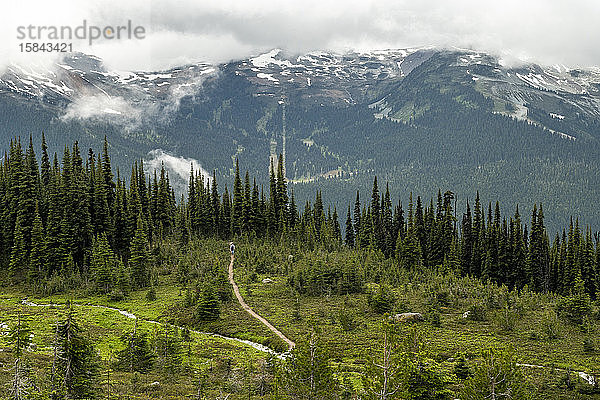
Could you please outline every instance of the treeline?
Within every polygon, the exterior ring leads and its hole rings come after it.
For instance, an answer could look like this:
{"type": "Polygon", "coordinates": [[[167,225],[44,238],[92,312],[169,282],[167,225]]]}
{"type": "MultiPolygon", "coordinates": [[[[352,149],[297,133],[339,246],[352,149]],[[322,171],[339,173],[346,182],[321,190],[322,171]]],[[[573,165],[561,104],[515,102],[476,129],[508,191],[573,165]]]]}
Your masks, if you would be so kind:
{"type": "Polygon", "coordinates": [[[521,288],[526,285],[535,290],[546,292],[551,291],[567,295],[579,284],[583,284],[588,295],[595,299],[600,289],[600,250],[598,234],[594,235],[589,227],[583,232],[577,220],[551,242],[545,227],[543,205],[533,206],[529,231],[527,225],[523,223],[517,206],[514,215],[508,218],[501,215],[499,203],[487,205],[487,215],[477,192],[473,211],[468,201],[459,225],[455,214],[454,195],[450,190],[444,193],[438,192],[436,204],[431,200],[428,206],[423,206],[421,198],[417,197],[415,205],[411,194],[406,221],[401,202],[393,208],[388,188],[380,195],[375,177],[370,203],[361,207],[360,197],[358,191],[352,216],[350,205],[347,212],[345,244],[351,247],[378,249],[389,257],[395,257],[401,266],[409,269],[430,268],[443,273],[451,271],[465,275],[474,276],[513,288],[521,288]]]}
{"type": "Polygon", "coordinates": [[[254,180],[252,186],[247,172],[243,183],[237,166],[232,195],[227,188],[220,195],[215,175],[206,178],[192,170],[187,201],[182,197],[178,203],[165,168],[147,178],[142,161],[133,165],[128,184],[118,171],[113,173],[106,138],[101,154],[96,155],[91,148],[84,161],[77,142],[70,148],[65,148],[60,164],[55,153],[51,161],[44,136],[39,166],[31,138],[25,151],[19,139],[11,141],[9,152],[4,157],[0,171],[0,267],[7,284],[27,283],[38,287],[46,285],[48,279],[62,278],[62,287],[90,282],[98,292],[126,294],[129,289],[150,286],[152,256],[158,252],[158,245],[165,239],[174,239],[183,246],[192,235],[212,236],[223,239],[245,233],[273,237],[300,237],[315,244],[327,237],[327,243],[340,245],[342,240],[337,212],[325,211],[319,194],[313,207],[308,202],[303,215],[296,208],[293,192],[289,198],[281,161],[271,172],[268,198],[254,180]]]}
{"type": "Polygon", "coordinates": [[[149,244],[171,229],[171,215],[176,206],[174,194],[164,170],[147,181],[141,163],[133,166],[128,188],[117,170],[116,181],[112,169],[106,139],[102,155],[97,155],[90,149],[84,163],[77,141],[72,148],[66,147],[60,164],[55,153],[51,162],[43,136],[40,167],[30,138],[29,145],[24,152],[19,139],[11,141],[9,153],[5,154],[0,174],[0,263],[4,278],[11,283],[27,282],[33,285],[43,285],[48,278],[59,276],[87,281],[90,277],[99,292],[108,292],[117,288],[125,293],[131,286],[142,287],[149,284],[149,244]]]}
{"type": "MultiPolygon", "coordinates": [[[[408,269],[428,268],[474,276],[518,288],[528,285],[536,290],[568,294],[581,281],[589,296],[595,297],[600,287],[599,274],[600,252],[598,241],[589,228],[582,232],[577,221],[551,242],[545,229],[543,207],[534,205],[529,229],[522,220],[518,208],[512,217],[501,216],[499,204],[483,207],[477,194],[473,209],[467,202],[466,213],[459,219],[455,214],[455,201],[453,192],[438,193],[437,201],[425,206],[419,196],[414,203],[411,194],[406,217],[401,201],[393,206],[388,185],[382,194],[375,177],[369,201],[361,201],[360,192],[347,211],[344,242],[336,208],[326,210],[320,193],[300,211],[292,191],[288,190],[281,155],[276,165],[271,165],[268,189],[258,185],[247,172],[242,180],[237,162],[232,192],[226,187],[220,193],[215,172],[210,178],[191,170],[187,199],[177,200],[164,168],[147,178],[141,161],[133,165],[128,183],[117,170],[113,174],[106,140],[101,154],[97,155],[90,149],[84,162],[77,143],[65,149],[60,164],[56,153],[51,163],[43,137],[39,167],[31,139],[25,152],[19,140],[13,139],[0,171],[0,263],[10,283],[42,284],[51,277],[75,277],[74,282],[90,282],[97,291],[125,295],[131,289],[151,285],[152,258],[162,241],[169,238],[184,246],[191,237],[200,236],[224,239],[244,235],[301,243],[305,248],[334,250],[343,245],[380,252],[401,267],[408,269]]],[[[358,272],[339,267],[335,272],[321,266],[311,266],[307,271],[294,271],[293,284],[303,291],[311,292],[320,287],[343,288],[344,292],[360,290],[358,272]]]]}

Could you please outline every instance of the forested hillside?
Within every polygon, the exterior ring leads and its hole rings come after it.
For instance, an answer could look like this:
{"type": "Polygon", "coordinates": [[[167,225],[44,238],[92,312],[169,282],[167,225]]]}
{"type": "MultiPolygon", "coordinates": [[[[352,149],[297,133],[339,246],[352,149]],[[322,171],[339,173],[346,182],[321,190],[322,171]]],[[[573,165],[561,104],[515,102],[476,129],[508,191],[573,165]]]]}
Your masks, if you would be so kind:
{"type": "Polygon", "coordinates": [[[454,192],[459,213],[466,212],[465,203],[479,191],[483,203],[500,201],[503,214],[513,214],[516,203],[529,210],[534,203],[544,203],[546,226],[552,236],[570,224],[570,216],[579,217],[582,224],[599,225],[600,215],[595,203],[600,185],[598,167],[599,147],[598,71],[524,65],[512,68],[501,65],[498,59],[480,52],[433,49],[414,49],[371,53],[290,55],[275,50],[254,58],[213,66],[195,64],[157,73],[139,72],[122,75],[107,69],[99,58],[78,53],[65,58],[53,75],[43,71],[24,76],[25,71],[15,68],[0,78],[0,135],[3,149],[8,150],[11,136],[31,134],[38,149],[44,130],[50,151],[61,151],[77,140],[82,148],[101,147],[105,134],[109,139],[112,162],[129,176],[129,165],[142,158],[152,161],[151,150],[162,149],[176,157],[195,158],[205,170],[213,171],[221,184],[233,185],[236,160],[261,182],[268,180],[270,156],[285,154],[285,176],[294,187],[299,204],[313,199],[317,189],[341,210],[356,191],[371,185],[376,174],[395,194],[406,202],[411,192],[426,198],[440,190],[454,192]],[[74,113],[79,109],[90,110],[91,115],[74,113]]]}
{"type": "Polygon", "coordinates": [[[454,192],[439,193],[427,201],[412,193],[407,203],[393,202],[388,186],[380,188],[376,176],[369,194],[346,200],[347,210],[338,210],[317,191],[314,201],[298,205],[283,176],[281,156],[277,171],[273,169],[266,189],[246,172],[243,179],[237,166],[231,193],[226,186],[220,191],[216,177],[205,177],[191,170],[187,198],[177,199],[164,169],[147,178],[140,163],[133,164],[128,182],[112,169],[107,142],[98,157],[90,148],[84,162],[77,143],[63,152],[61,164],[56,153],[51,160],[44,143],[39,164],[31,141],[24,152],[19,139],[14,139],[2,170],[2,228],[1,255],[8,282],[38,284],[54,277],[94,279],[102,290],[109,292],[116,281],[110,279],[110,274],[130,274],[135,288],[149,285],[146,247],[174,234],[182,243],[198,235],[226,239],[242,235],[298,241],[308,248],[319,246],[336,249],[343,245],[383,252],[384,256],[396,259],[401,267],[411,270],[425,268],[473,276],[520,289],[525,285],[542,292],[570,293],[578,280],[583,281],[587,294],[595,299],[599,283],[597,234],[589,227],[581,227],[576,219],[553,238],[546,232],[543,205],[534,203],[523,218],[517,205],[513,216],[501,216],[499,203],[481,204],[478,192],[472,202],[466,201],[466,214],[456,217],[454,192]],[[345,239],[339,221],[345,221],[345,239]]]}

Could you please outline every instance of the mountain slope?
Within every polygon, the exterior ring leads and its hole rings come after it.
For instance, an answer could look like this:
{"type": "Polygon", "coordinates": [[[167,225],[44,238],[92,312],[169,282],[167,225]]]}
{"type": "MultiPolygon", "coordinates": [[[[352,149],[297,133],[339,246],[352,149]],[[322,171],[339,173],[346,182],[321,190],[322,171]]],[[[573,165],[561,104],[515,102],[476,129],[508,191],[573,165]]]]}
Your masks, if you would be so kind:
{"type": "Polygon", "coordinates": [[[183,66],[168,71],[125,73],[107,70],[99,59],[77,53],[67,57],[51,69],[10,67],[0,78],[0,133],[6,149],[11,136],[32,133],[37,141],[43,129],[55,152],[74,139],[97,149],[105,134],[109,137],[115,161],[122,166],[158,147],[179,156],[198,159],[206,170],[216,170],[219,182],[231,182],[235,157],[239,158],[243,168],[266,179],[269,158],[284,152],[286,172],[301,202],[313,195],[315,186],[338,196],[338,208],[345,209],[356,188],[365,184],[375,173],[391,183],[392,194],[406,199],[408,192],[430,193],[432,187],[455,191],[460,203],[479,189],[485,199],[509,205],[525,198],[535,202],[544,202],[550,228],[564,225],[570,213],[586,214],[588,223],[599,224],[600,212],[594,206],[600,184],[598,168],[600,131],[600,70],[531,65],[505,66],[495,57],[475,51],[419,48],[338,55],[321,51],[297,56],[277,49],[250,59],[214,66],[202,64],[183,66]]]}

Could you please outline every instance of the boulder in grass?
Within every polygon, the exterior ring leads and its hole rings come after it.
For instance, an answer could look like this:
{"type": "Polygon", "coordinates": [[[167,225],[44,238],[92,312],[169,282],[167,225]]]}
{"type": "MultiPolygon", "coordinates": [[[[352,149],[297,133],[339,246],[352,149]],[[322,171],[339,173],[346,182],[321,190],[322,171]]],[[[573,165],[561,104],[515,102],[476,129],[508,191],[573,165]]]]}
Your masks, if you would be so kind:
{"type": "Polygon", "coordinates": [[[422,313],[409,312],[407,313],[402,313],[391,315],[389,318],[395,322],[405,323],[410,322],[419,322],[424,320],[422,313]]]}
{"type": "Polygon", "coordinates": [[[273,280],[269,278],[266,278],[262,280],[263,285],[264,284],[268,284],[273,282],[273,280]]]}

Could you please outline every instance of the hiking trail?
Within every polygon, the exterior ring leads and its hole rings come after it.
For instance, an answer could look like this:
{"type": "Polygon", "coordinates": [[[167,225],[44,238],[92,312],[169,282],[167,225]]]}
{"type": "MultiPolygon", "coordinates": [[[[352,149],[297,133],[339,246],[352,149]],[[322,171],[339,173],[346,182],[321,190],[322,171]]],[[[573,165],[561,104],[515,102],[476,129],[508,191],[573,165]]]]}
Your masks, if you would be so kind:
{"type": "Polygon", "coordinates": [[[238,287],[234,280],[233,264],[235,259],[234,255],[231,255],[231,260],[229,265],[228,274],[229,281],[233,288],[236,297],[240,305],[253,317],[258,320],[264,325],[272,332],[288,344],[289,350],[290,351],[295,347],[295,343],[288,338],[264,318],[257,313],[246,303],[241,295],[238,287]]]}

